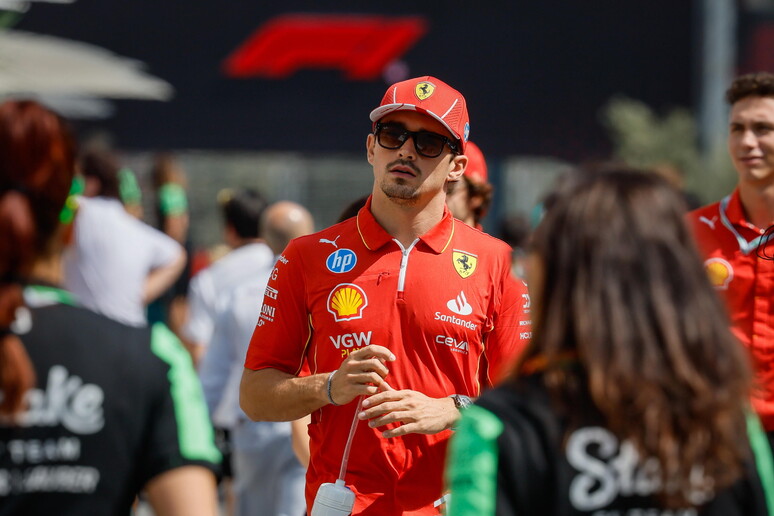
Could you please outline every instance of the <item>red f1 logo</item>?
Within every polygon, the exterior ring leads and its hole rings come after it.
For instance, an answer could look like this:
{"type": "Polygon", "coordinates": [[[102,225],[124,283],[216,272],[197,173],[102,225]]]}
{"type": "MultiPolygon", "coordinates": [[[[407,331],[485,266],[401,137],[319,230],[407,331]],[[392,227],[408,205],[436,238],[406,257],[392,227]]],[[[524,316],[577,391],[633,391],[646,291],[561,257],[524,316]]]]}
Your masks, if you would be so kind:
{"type": "Polygon", "coordinates": [[[378,77],[386,66],[400,57],[426,32],[426,22],[421,17],[396,17],[345,15],[301,15],[291,14],[277,17],[264,24],[242,45],[225,60],[224,68],[227,75],[238,78],[254,76],[275,79],[287,78],[299,70],[306,68],[325,69],[341,69],[349,80],[370,80],[378,77]]]}

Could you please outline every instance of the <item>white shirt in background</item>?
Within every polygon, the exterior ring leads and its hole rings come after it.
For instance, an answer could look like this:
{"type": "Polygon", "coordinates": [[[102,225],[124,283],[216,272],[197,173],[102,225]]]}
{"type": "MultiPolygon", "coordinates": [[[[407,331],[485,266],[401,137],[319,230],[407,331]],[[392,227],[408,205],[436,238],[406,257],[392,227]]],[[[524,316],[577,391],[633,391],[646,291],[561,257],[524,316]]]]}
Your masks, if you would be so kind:
{"type": "Polygon", "coordinates": [[[171,237],[128,214],[119,200],[100,197],[91,198],[81,197],[75,220],[74,243],[64,252],[64,287],[75,295],[80,304],[115,320],[134,326],[143,326],[147,324],[146,309],[143,299],[146,279],[150,272],[157,268],[171,264],[184,252],[183,248],[171,237]]]}

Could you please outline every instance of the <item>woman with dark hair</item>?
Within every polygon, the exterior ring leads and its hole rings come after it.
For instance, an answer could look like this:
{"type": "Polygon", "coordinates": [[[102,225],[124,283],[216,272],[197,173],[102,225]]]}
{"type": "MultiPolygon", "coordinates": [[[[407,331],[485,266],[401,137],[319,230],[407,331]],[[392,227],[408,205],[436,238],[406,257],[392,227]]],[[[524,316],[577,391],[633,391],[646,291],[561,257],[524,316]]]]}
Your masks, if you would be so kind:
{"type": "Polygon", "coordinates": [[[130,327],[80,307],[72,294],[58,287],[62,277],[61,251],[71,236],[76,203],[70,194],[75,172],[75,144],[62,118],[33,101],[10,101],[0,104],[0,313],[3,334],[0,367],[4,418],[0,419],[0,515],[56,514],[60,515],[129,514],[138,491],[145,490],[156,515],[217,515],[214,468],[219,460],[200,387],[186,351],[161,324],[152,328],[130,327]],[[31,385],[33,374],[39,379],[36,388],[31,385]],[[23,359],[25,347],[30,361],[23,359]]]}
{"type": "Polygon", "coordinates": [[[696,515],[761,515],[774,513],[773,480],[770,449],[757,419],[749,411],[750,372],[745,353],[729,332],[725,315],[704,273],[691,236],[683,221],[684,199],[664,180],[654,174],[618,169],[579,172],[559,187],[534,235],[528,268],[533,314],[533,341],[504,384],[486,393],[464,414],[451,448],[448,478],[452,492],[448,515],[696,515]]]}

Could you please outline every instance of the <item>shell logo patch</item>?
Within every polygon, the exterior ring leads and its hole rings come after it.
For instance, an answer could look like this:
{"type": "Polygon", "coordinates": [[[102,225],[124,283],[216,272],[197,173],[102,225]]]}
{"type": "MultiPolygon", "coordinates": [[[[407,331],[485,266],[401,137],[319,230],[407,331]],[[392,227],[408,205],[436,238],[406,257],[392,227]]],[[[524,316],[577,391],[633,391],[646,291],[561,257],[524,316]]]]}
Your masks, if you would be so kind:
{"type": "Polygon", "coordinates": [[[452,256],[454,268],[462,278],[466,278],[473,274],[477,265],[477,255],[476,255],[459,250],[453,250],[452,256]]]}
{"type": "Polygon", "coordinates": [[[432,83],[425,81],[418,83],[415,87],[415,94],[419,100],[423,101],[430,97],[434,93],[435,87],[432,83]]]}
{"type": "Polygon", "coordinates": [[[361,287],[354,284],[347,283],[338,285],[330,292],[327,302],[327,308],[329,312],[333,314],[336,322],[358,319],[362,318],[363,310],[368,304],[367,296],[361,287]]]}
{"type": "Polygon", "coordinates": [[[709,259],[704,262],[705,270],[712,285],[717,289],[722,290],[726,290],[734,276],[733,267],[724,259],[715,257],[709,259]]]}

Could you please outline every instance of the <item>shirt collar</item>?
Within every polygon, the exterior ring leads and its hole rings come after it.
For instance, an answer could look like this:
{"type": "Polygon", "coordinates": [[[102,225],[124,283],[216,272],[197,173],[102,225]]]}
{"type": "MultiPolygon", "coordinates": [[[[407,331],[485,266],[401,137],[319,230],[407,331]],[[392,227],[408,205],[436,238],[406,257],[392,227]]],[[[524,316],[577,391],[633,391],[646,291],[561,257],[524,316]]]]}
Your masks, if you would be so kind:
{"type": "Polygon", "coordinates": [[[726,206],[725,215],[727,217],[728,221],[735,225],[745,226],[749,226],[749,222],[746,220],[744,211],[742,207],[741,201],[738,188],[736,188],[729,196],[729,200],[726,206]]]}
{"type": "MultiPolygon", "coordinates": [[[[365,205],[357,214],[357,227],[362,241],[366,248],[373,251],[378,249],[393,239],[376,220],[371,212],[371,203],[372,199],[370,195],[365,205]]],[[[441,221],[418,239],[437,254],[444,252],[451,242],[455,228],[455,221],[447,207],[444,204],[444,212],[441,221]]]]}

